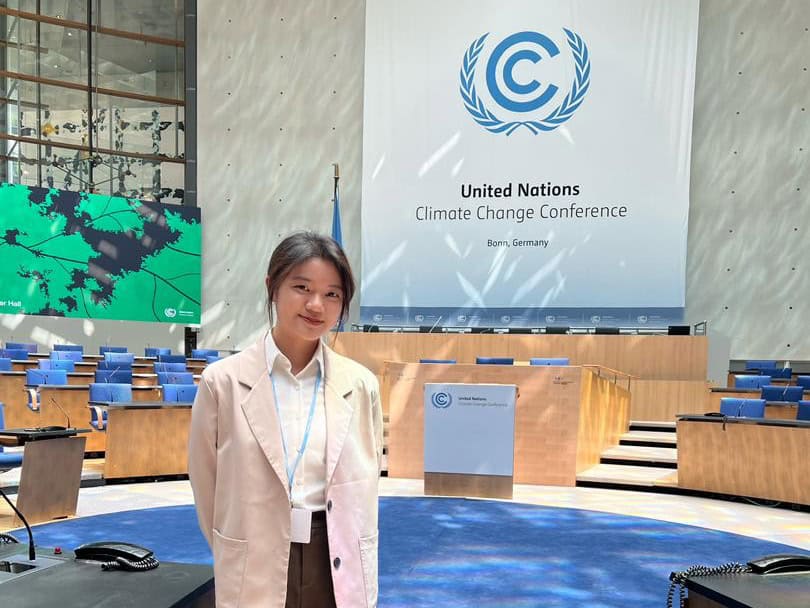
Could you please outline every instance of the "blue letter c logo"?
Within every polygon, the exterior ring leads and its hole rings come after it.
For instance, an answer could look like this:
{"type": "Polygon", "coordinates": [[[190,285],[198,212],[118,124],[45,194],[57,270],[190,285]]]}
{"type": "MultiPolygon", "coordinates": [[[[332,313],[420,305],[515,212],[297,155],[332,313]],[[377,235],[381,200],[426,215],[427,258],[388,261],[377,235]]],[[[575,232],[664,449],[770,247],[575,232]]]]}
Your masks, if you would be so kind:
{"type": "MultiPolygon", "coordinates": [[[[525,42],[533,43],[545,49],[549,57],[553,57],[559,54],[559,49],[553,41],[540,33],[527,31],[513,34],[509,36],[496,46],[489,59],[486,70],[487,85],[494,100],[505,109],[515,112],[530,112],[546,104],[558,91],[558,87],[550,84],[537,98],[527,101],[514,101],[505,96],[498,86],[496,75],[497,64],[506,51],[513,46],[525,42]]],[[[518,83],[514,78],[513,72],[516,66],[520,61],[527,60],[537,64],[543,57],[533,50],[524,49],[516,52],[506,59],[503,69],[503,79],[506,86],[511,92],[521,95],[529,94],[535,91],[540,87],[540,83],[535,80],[525,84],[518,83]]]]}

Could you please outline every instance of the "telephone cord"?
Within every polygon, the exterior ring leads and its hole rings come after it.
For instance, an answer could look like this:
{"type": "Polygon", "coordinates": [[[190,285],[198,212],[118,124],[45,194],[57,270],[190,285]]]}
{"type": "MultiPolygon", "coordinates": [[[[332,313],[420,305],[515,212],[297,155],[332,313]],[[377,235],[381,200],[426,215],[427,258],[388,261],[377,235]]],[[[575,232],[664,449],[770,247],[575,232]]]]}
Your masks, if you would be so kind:
{"type": "Polygon", "coordinates": [[[688,568],[687,570],[679,572],[671,572],[669,577],[671,582],[669,588],[667,596],[667,608],[673,608],[674,593],[677,586],[679,592],[679,608],[686,608],[687,605],[686,600],[685,583],[688,578],[696,576],[711,576],[727,574],[739,574],[751,572],[751,568],[737,562],[731,562],[729,563],[714,567],[702,565],[695,565],[688,568]]]}

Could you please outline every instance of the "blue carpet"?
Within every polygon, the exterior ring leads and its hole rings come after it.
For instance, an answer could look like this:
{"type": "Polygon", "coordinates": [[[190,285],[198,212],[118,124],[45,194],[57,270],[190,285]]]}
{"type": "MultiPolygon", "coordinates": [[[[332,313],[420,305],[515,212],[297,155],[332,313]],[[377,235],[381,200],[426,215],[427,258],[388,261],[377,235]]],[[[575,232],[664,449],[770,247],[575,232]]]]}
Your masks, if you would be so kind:
{"type": "MultiPolygon", "coordinates": [[[[730,561],[745,561],[768,553],[797,552],[792,547],[733,534],[648,519],[588,511],[475,500],[431,498],[381,498],[380,503],[380,608],[455,607],[572,607],[607,608],[633,606],[661,606],[665,602],[669,571],[684,569],[693,563],[718,564],[730,561]]],[[[153,549],[160,560],[193,563],[211,563],[211,554],[199,530],[192,505],[139,510],[45,524],[35,527],[36,545],[71,549],[82,543],[111,538],[133,542],[153,549]]]]}

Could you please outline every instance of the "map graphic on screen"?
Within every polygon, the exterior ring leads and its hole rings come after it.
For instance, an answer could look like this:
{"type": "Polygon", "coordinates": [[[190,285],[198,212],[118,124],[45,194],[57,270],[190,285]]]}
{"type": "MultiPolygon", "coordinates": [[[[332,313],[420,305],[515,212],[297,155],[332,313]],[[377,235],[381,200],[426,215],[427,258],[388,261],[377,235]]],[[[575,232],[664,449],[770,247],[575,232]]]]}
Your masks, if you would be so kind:
{"type": "Polygon", "coordinates": [[[200,323],[201,279],[201,229],[199,208],[156,203],[120,197],[2,183],[0,187],[0,313],[194,324],[200,323]]]}

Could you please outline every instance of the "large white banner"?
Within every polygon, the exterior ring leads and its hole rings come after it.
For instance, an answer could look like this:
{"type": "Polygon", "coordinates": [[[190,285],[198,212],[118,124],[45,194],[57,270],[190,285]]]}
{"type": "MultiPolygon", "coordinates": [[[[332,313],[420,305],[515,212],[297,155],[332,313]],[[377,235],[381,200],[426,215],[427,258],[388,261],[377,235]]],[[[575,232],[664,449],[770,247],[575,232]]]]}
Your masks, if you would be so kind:
{"type": "Polygon", "coordinates": [[[367,3],[363,173],[361,321],[376,324],[493,326],[666,324],[683,318],[692,116],[699,0],[442,0],[375,0],[367,3]]]}

